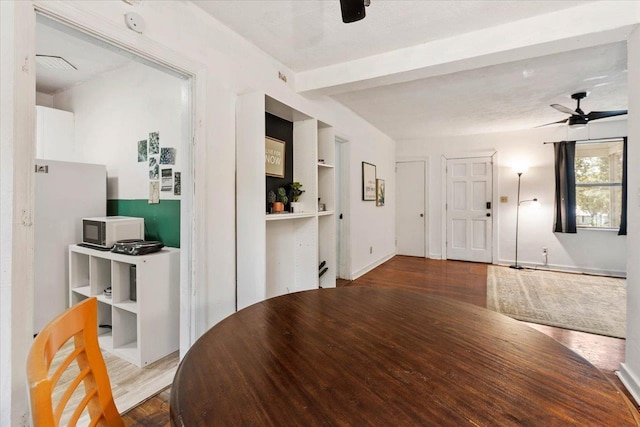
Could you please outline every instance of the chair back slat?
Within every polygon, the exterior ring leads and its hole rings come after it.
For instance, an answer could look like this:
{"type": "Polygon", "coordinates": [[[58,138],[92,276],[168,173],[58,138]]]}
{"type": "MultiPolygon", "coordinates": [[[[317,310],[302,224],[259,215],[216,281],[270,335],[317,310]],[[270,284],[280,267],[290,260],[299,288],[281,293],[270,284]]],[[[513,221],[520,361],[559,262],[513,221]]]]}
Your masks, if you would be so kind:
{"type": "Polygon", "coordinates": [[[51,382],[52,388],[55,388],[57,384],[61,377],[69,367],[71,363],[75,360],[78,355],[84,351],[84,348],[77,348],[65,358],[56,369],[51,377],[51,382]]]}
{"type": "Polygon", "coordinates": [[[54,414],[54,418],[57,424],[59,424],[61,418],[65,408],[70,399],[80,384],[91,371],[87,368],[86,368],[80,372],[67,387],[63,395],[60,399],[56,407],[54,414]]]}
{"type": "Polygon", "coordinates": [[[92,421],[91,425],[102,425],[120,427],[124,425],[113,400],[109,378],[99,345],[97,333],[97,313],[98,303],[96,298],[89,298],[67,310],[48,324],[38,335],[33,342],[27,361],[27,373],[33,422],[35,427],[59,425],[65,411],[75,391],[80,392],[80,383],[84,384],[84,396],[71,415],[69,425],[75,426],[82,414],[87,410],[92,421]],[[56,354],[72,337],[74,348],[70,355],[66,356],[50,376],[50,368],[56,354]],[[79,372],[69,384],[58,384],[64,373],[71,369],[75,360],[79,372]],[[52,394],[56,386],[66,388],[54,411],[52,394]]]}
{"type": "MultiPolygon", "coordinates": [[[[97,390],[93,390],[84,397],[75,410],[70,419],[69,425],[76,425],[80,417],[87,406],[88,406],[92,399],[96,398],[97,390]]],[[[99,416],[102,414],[98,414],[98,418],[99,416]]]]}

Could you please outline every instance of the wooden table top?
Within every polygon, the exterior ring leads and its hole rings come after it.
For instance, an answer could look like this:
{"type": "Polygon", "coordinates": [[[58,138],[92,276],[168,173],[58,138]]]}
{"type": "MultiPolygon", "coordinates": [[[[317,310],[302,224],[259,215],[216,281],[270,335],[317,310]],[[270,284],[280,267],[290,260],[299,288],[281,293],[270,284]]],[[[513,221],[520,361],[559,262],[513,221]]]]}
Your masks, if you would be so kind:
{"type": "Polygon", "coordinates": [[[436,296],[399,290],[366,288],[354,286],[297,293],[267,300],[235,313],[209,330],[194,344],[179,366],[171,390],[170,413],[172,424],[177,426],[250,425],[260,426],[369,425],[393,426],[408,425],[563,425],[636,425],[627,401],[600,371],[583,358],[547,336],[506,316],[478,307],[436,296]]]}

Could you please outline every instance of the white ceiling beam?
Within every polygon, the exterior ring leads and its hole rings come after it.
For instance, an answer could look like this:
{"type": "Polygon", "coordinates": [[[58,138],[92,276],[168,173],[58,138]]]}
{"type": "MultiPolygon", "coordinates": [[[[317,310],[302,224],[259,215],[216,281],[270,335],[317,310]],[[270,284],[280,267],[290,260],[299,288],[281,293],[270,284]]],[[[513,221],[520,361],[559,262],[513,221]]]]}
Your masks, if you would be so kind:
{"type": "Polygon", "coordinates": [[[626,40],[628,36],[640,22],[640,1],[602,1],[594,2],[453,37],[333,65],[297,73],[295,77],[295,88],[300,93],[314,95],[331,95],[399,83],[530,58],[626,40]]]}

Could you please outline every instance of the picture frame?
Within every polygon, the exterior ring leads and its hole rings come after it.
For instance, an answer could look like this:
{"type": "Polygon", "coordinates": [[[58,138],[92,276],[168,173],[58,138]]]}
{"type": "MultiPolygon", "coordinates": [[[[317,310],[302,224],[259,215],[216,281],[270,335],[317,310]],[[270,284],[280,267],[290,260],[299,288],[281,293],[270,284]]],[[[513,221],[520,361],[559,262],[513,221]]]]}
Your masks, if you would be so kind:
{"type": "Polygon", "coordinates": [[[376,206],[384,206],[385,202],[385,181],[382,179],[376,179],[376,206]]]}
{"type": "Polygon", "coordinates": [[[265,137],[265,172],[266,176],[281,178],[285,178],[285,142],[271,137],[265,137]]]}
{"type": "Polygon", "coordinates": [[[376,201],[376,165],[365,162],[362,162],[362,201],[376,201]]]}

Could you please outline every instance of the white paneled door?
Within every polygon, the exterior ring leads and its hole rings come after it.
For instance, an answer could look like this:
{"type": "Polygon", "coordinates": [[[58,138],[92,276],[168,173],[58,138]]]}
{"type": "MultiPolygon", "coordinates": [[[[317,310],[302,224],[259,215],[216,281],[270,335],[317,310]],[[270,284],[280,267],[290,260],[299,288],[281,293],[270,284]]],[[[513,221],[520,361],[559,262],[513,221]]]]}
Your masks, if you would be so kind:
{"type": "Polygon", "coordinates": [[[405,161],[396,163],[396,245],[398,255],[425,257],[425,161],[405,161]]]}
{"type": "Polygon", "coordinates": [[[447,259],[492,263],[492,226],[493,222],[492,199],[492,159],[488,157],[477,157],[479,158],[447,159],[446,182],[447,203],[446,208],[447,240],[447,259]]]}

